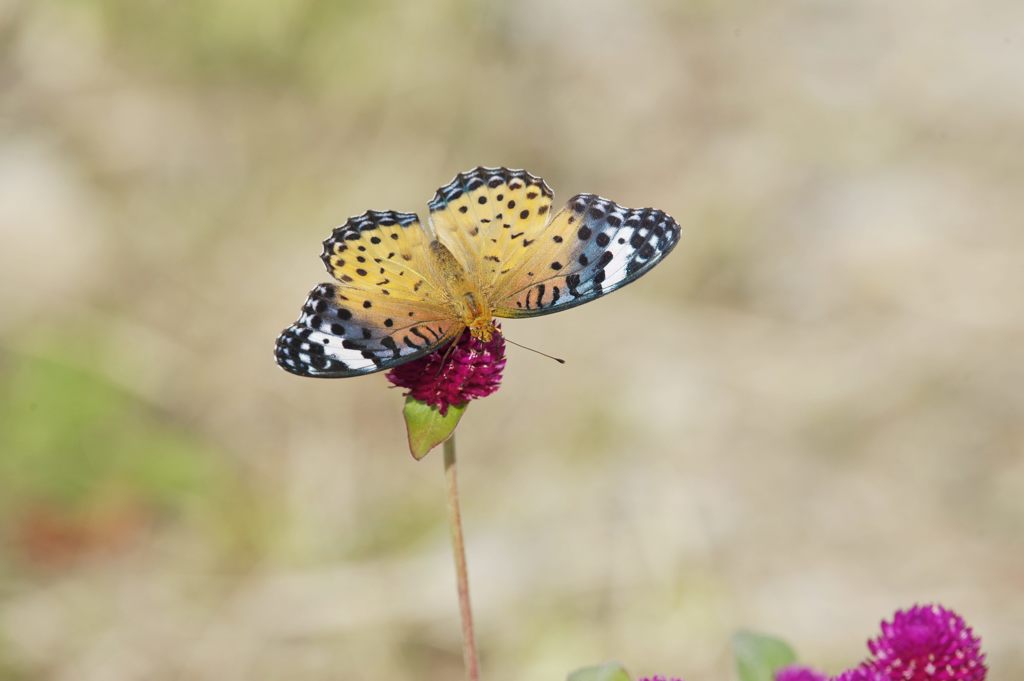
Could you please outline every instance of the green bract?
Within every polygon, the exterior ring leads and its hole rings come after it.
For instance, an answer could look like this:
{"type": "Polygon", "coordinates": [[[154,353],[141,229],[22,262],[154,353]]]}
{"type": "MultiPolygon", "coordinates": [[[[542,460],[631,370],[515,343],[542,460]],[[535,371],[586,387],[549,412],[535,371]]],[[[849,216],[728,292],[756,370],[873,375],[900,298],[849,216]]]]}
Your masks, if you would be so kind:
{"type": "Polygon", "coordinates": [[[451,437],[467,406],[466,404],[449,406],[447,414],[442,416],[437,408],[409,397],[406,400],[403,412],[406,424],[410,451],[416,460],[420,460],[431,450],[451,437]]]}

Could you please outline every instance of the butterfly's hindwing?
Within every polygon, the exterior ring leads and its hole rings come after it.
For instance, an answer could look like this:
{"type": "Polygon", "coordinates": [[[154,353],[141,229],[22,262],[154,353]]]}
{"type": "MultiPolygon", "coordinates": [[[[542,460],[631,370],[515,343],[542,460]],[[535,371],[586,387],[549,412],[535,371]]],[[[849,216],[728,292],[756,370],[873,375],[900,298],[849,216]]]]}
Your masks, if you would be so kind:
{"type": "Polygon", "coordinates": [[[501,283],[492,301],[495,316],[504,317],[523,317],[547,314],[584,303],[617,289],[639,278],[670,252],[680,236],[680,227],[671,216],[655,208],[631,209],[592,194],[581,194],[572,198],[545,229],[532,251],[526,248],[521,260],[501,283]]]}
{"type": "Polygon", "coordinates": [[[399,298],[428,305],[442,305],[444,297],[430,254],[430,236],[424,231],[415,214],[390,211],[367,211],[361,215],[350,218],[345,224],[335,229],[330,237],[324,241],[321,258],[330,274],[341,283],[342,287],[361,290],[372,296],[399,298]]]}
{"type": "Polygon", "coordinates": [[[397,300],[378,300],[366,308],[367,297],[335,284],[320,284],[311,292],[297,321],[281,333],[277,340],[275,355],[280,366],[294,374],[317,377],[349,377],[388,369],[429,353],[453,338],[462,329],[458,323],[446,318],[432,319],[430,314],[421,307],[397,300]]]}

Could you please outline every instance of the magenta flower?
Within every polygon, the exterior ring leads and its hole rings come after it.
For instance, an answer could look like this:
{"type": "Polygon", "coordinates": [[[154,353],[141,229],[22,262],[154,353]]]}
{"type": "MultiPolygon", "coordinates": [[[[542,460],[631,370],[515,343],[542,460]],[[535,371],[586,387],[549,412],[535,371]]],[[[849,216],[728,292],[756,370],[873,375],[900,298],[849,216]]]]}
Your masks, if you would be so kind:
{"type": "Polygon", "coordinates": [[[667,679],[667,677],[657,675],[653,677],[644,677],[637,681],[681,681],[683,680],[676,677],[670,678],[672,679],[667,679]]]}
{"type": "Polygon", "coordinates": [[[498,390],[505,365],[505,343],[499,326],[495,325],[491,338],[487,341],[474,338],[467,328],[458,340],[414,361],[403,364],[388,372],[387,377],[392,384],[407,389],[406,395],[437,408],[442,415],[446,415],[449,407],[453,405],[460,406],[471,400],[488,396],[498,390]]]}
{"type": "Polygon", "coordinates": [[[896,681],[885,673],[876,669],[873,669],[866,664],[861,665],[846,671],[837,676],[831,677],[830,681],[896,681]]]}
{"type": "Polygon", "coordinates": [[[882,672],[895,681],[983,681],[986,676],[985,656],[980,649],[980,641],[957,613],[938,605],[913,606],[907,611],[897,611],[891,622],[883,621],[881,635],[867,643],[874,657],[864,664],[870,668],[882,672]]]}
{"type": "Polygon", "coordinates": [[[808,667],[797,665],[790,665],[777,671],[775,675],[775,681],[828,681],[828,675],[808,667]]]}

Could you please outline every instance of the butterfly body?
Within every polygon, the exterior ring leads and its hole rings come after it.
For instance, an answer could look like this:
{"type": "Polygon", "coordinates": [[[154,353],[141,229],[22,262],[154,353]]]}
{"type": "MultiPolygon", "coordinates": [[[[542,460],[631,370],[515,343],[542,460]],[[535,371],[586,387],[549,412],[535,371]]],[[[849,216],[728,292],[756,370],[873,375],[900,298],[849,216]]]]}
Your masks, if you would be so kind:
{"type": "Polygon", "coordinates": [[[523,170],[480,167],[457,175],[453,181],[439,189],[429,204],[429,220],[424,226],[415,214],[390,211],[370,211],[350,219],[325,241],[322,259],[337,283],[321,284],[312,291],[298,320],[279,335],[276,347],[277,362],[289,372],[313,377],[347,377],[384,370],[425,355],[459,337],[467,328],[476,339],[491,340],[495,317],[516,318],[548,314],[589,302],[638,279],[669,253],[679,239],[679,226],[668,214],[654,208],[630,209],[592,194],[575,195],[559,212],[551,214],[553,193],[543,180],[523,170]]]}
{"type": "Polygon", "coordinates": [[[462,321],[463,327],[469,328],[474,337],[488,342],[493,334],[494,322],[490,307],[486,306],[486,298],[475,281],[470,276],[447,247],[436,239],[430,243],[431,254],[441,278],[447,286],[448,298],[453,317],[462,321]]]}

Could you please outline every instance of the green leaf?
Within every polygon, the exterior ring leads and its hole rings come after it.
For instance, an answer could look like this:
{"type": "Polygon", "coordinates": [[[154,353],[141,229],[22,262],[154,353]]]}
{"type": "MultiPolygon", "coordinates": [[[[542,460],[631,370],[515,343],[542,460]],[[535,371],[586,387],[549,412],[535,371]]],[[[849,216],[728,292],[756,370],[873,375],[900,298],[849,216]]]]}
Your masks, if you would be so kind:
{"type": "Polygon", "coordinates": [[[795,662],[796,656],[792,648],[780,639],[748,631],[739,631],[732,637],[732,646],[740,681],[774,681],[775,674],[778,670],[795,662]]]}
{"type": "Polygon", "coordinates": [[[450,405],[446,415],[442,416],[438,409],[423,402],[407,397],[403,411],[407,428],[410,451],[416,460],[420,460],[432,449],[451,437],[468,405],[450,405]]]}
{"type": "Polygon", "coordinates": [[[577,670],[573,672],[567,677],[567,681],[630,681],[630,677],[624,668],[618,663],[610,662],[603,665],[588,667],[577,670]]]}

